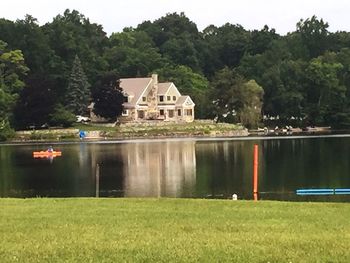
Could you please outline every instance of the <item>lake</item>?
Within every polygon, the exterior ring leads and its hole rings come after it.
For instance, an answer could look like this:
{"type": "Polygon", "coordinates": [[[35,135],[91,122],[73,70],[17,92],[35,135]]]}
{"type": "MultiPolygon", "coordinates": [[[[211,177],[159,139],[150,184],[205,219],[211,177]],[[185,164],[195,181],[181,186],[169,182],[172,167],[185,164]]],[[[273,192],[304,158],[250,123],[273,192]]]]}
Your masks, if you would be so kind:
{"type": "Polygon", "coordinates": [[[270,137],[206,139],[176,139],[121,141],[109,142],[49,143],[14,145],[0,144],[0,197],[140,197],[210,198],[231,198],[233,194],[237,194],[239,199],[252,199],[253,148],[256,143],[259,147],[259,199],[267,200],[322,201],[350,201],[350,195],[304,196],[295,195],[296,189],[313,188],[350,188],[350,135],[336,135],[331,136],[270,137]],[[32,151],[46,150],[49,145],[62,152],[62,156],[53,158],[33,158],[32,151]]]}

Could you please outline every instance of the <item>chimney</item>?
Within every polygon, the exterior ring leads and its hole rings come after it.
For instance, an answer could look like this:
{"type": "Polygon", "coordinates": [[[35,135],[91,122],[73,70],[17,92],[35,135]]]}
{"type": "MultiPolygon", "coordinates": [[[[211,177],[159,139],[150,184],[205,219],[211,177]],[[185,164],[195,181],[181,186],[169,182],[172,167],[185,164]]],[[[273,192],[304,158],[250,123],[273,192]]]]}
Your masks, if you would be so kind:
{"type": "Polygon", "coordinates": [[[152,77],[153,85],[158,85],[158,74],[152,74],[152,77]]]}
{"type": "Polygon", "coordinates": [[[148,100],[148,109],[147,118],[150,119],[155,119],[157,118],[157,114],[158,98],[157,99],[158,91],[158,75],[156,74],[152,74],[152,84],[151,89],[148,95],[149,99],[148,100]]]}
{"type": "Polygon", "coordinates": [[[158,87],[158,74],[152,74],[151,79],[152,77],[152,93],[154,97],[156,105],[153,105],[153,107],[157,107],[157,103],[158,87]]]}

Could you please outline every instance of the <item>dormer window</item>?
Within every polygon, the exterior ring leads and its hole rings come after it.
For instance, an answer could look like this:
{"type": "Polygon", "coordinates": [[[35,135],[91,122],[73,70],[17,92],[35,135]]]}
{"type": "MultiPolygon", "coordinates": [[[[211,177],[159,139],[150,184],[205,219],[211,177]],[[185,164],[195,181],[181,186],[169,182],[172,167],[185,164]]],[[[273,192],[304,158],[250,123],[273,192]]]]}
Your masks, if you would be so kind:
{"type": "Polygon", "coordinates": [[[173,101],[176,101],[176,96],[173,96],[173,101]]]}
{"type": "Polygon", "coordinates": [[[123,102],[126,103],[131,102],[134,97],[133,95],[124,95],[124,97],[123,102]]]}
{"type": "Polygon", "coordinates": [[[171,100],[171,96],[167,96],[167,101],[170,101],[171,100]]]}
{"type": "Polygon", "coordinates": [[[146,102],[146,97],[142,97],[142,101],[145,102],[146,102]]]}
{"type": "Polygon", "coordinates": [[[164,101],[164,96],[159,96],[159,101],[162,102],[164,101]]]}

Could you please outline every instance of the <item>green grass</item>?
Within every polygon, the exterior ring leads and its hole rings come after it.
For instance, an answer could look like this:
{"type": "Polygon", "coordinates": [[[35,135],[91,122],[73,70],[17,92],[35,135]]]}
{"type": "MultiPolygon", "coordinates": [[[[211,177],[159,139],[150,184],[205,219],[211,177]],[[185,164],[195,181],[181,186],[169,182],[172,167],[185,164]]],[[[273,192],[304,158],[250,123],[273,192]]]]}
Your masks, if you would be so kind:
{"type": "Polygon", "coordinates": [[[108,127],[101,125],[95,124],[97,125],[92,125],[88,123],[87,124],[75,123],[73,124],[73,128],[86,131],[94,131],[98,130],[99,131],[103,131],[107,132],[116,131],[117,129],[117,127],[108,127]]]}
{"type": "Polygon", "coordinates": [[[0,199],[0,262],[350,262],[350,205],[346,203],[294,203],[290,202],[209,200],[161,199],[80,199],[0,199]]]}

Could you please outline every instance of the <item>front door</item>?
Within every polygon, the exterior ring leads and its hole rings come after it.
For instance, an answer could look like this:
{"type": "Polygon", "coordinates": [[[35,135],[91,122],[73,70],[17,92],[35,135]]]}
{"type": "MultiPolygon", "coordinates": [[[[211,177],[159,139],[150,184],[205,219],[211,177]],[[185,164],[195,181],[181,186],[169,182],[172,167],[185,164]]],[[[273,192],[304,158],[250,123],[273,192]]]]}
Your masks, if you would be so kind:
{"type": "Polygon", "coordinates": [[[139,110],[137,111],[138,113],[138,118],[140,119],[144,119],[145,115],[145,114],[143,110],[139,110]]]}
{"type": "Polygon", "coordinates": [[[174,118],[174,110],[168,110],[169,118],[174,118]]]}

